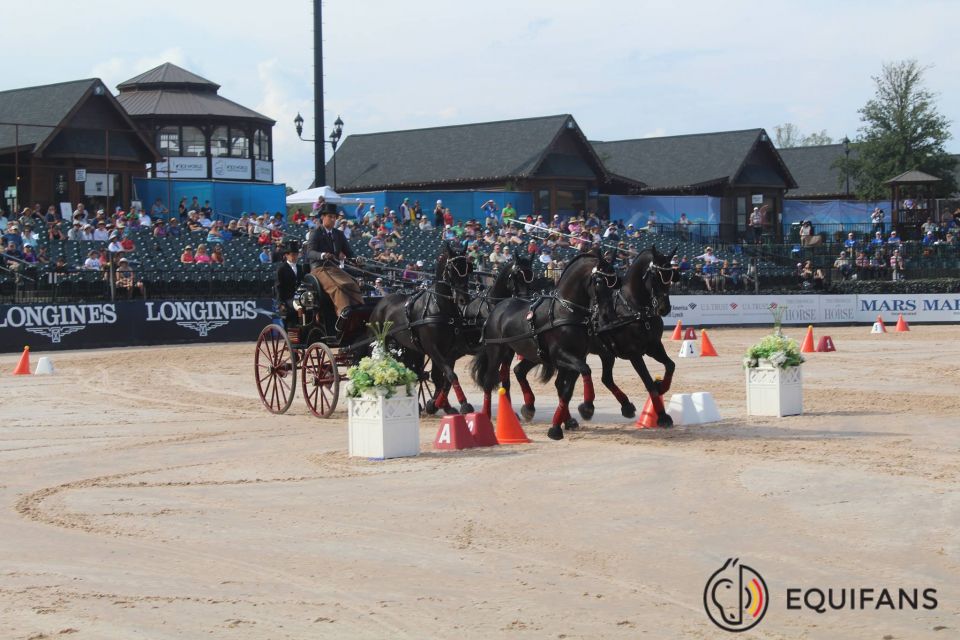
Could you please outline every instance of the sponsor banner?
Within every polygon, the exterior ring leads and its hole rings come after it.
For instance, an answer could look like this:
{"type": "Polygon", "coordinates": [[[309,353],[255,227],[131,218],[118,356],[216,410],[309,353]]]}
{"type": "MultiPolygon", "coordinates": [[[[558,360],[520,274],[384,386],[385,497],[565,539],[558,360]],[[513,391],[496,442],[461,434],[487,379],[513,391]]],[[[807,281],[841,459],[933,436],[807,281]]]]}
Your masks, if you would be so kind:
{"type": "Polygon", "coordinates": [[[826,317],[836,318],[829,322],[853,321],[853,312],[856,296],[782,295],[680,295],[671,297],[672,311],[669,317],[674,320],[681,319],[685,325],[773,324],[773,309],[786,306],[782,319],[783,324],[808,324],[827,321],[826,317]],[[825,303],[821,298],[830,298],[825,303]]]}
{"type": "Polygon", "coordinates": [[[217,157],[212,159],[212,177],[215,179],[243,179],[247,180],[251,179],[251,160],[247,159],[223,157],[217,157]]]}
{"type": "MultiPolygon", "coordinates": [[[[195,178],[208,178],[207,172],[208,170],[207,161],[207,157],[171,157],[169,160],[170,179],[195,178]]],[[[162,161],[157,163],[156,168],[157,177],[162,178],[168,178],[168,161],[162,161]]]]}
{"type": "Polygon", "coordinates": [[[129,301],[110,303],[23,305],[0,305],[0,352],[20,352],[26,344],[38,351],[165,344],[254,340],[261,329],[274,319],[272,300],[150,301],[129,301]]]}
{"type": "Polygon", "coordinates": [[[882,316],[885,322],[894,322],[901,313],[907,321],[932,322],[960,322],[960,293],[946,293],[942,294],[899,294],[857,295],[855,322],[874,322],[877,316],[882,316]]]}
{"type": "Polygon", "coordinates": [[[273,182],[273,169],[271,161],[255,160],[254,168],[255,176],[255,180],[260,181],[269,182],[273,182]]]}

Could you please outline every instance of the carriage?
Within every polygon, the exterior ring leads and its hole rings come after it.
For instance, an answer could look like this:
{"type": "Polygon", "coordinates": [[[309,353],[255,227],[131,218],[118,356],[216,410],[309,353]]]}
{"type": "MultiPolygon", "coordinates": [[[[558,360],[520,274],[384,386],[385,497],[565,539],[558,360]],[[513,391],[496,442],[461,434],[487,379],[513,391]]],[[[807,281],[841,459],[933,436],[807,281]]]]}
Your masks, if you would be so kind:
{"type": "MultiPolygon", "coordinates": [[[[261,329],[257,340],[255,355],[255,376],[258,394],[265,408],[275,414],[285,413],[292,405],[298,382],[307,407],[317,417],[326,418],[332,415],[338,403],[341,383],[347,379],[347,369],[358,362],[367,352],[372,340],[368,335],[366,324],[379,298],[365,298],[363,305],[351,307],[349,314],[336,318],[333,303],[313,275],[307,274],[295,293],[293,310],[282,310],[275,321],[261,329]]],[[[431,362],[427,359],[405,363],[418,373],[420,406],[424,407],[427,399],[433,396],[435,386],[431,380],[431,362]]]]}

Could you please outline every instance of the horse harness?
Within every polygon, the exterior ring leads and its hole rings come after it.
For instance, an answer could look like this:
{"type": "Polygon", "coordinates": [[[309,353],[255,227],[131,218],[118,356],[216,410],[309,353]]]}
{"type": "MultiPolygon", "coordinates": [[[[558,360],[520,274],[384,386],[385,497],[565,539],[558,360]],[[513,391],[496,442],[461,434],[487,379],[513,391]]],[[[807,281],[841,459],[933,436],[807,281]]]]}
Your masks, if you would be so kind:
{"type": "Polygon", "coordinates": [[[566,326],[583,326],[588,328],[588,333],[592,333],[592,326],[591,319],[594,315],[595,304],[591,307],[584,307],[555,294],[549,294],[536,297],[531,302],[525,317],[530,330],[520,335],[498,338],[485,338],[484,342],[488,344],[501,344],[510,343],[532,338],[536,345],[538,358],[543,359],[544,355],[540,335],[555,328],[566,326]],[[540,307],[549,300],[546,324],[538,327],[536,321],[536,314],[540,307]],[[573,315],[567,317],[557,318],[556,314],[558,305],[573,315]]]}

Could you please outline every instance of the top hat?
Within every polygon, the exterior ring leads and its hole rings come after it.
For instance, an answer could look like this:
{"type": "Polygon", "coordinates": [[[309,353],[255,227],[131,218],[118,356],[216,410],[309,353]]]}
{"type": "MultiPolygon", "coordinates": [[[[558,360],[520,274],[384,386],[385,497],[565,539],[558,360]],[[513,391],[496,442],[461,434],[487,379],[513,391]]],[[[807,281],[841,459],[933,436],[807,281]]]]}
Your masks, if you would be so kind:
{"type": "Polygon", "coordinates": [[[285,244],[283,251],[284,253],[297,252],[301,252],[301,243],[296,240],[290,240],[285,244]]]}

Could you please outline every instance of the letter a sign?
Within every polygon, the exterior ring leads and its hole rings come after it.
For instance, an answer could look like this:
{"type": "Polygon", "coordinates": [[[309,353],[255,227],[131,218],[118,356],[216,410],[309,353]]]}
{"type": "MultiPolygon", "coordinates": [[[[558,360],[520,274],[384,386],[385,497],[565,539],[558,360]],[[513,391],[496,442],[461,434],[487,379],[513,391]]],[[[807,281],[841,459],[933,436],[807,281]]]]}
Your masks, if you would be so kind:
{"type": "Polygon", "coordinates": [[[437,437],[436,444],[445,444],[449,445],[452,444],[451,439],[451,427],[450,423],[446,423],[441,426],[441,430],[437,437]]]}

